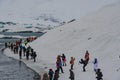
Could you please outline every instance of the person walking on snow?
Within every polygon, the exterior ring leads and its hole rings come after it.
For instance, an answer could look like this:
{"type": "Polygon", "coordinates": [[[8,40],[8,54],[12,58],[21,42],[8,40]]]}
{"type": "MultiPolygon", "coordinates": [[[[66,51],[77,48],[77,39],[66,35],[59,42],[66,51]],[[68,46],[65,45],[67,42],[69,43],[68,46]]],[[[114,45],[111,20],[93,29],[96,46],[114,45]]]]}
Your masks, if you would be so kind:
{"type": "Polygon", "coordinates": [[[33,51],[33,56],[32,54],[34,61],[35,63],[36,61],[36,59],[37,55],[35,51],[33,51]]]}
{"type": "Polygon", "coordinates": [[[56,63],[56,66],[59,73],[59,71],[61,68],[61,72],[64,73],[63,71],[62,64],[61,57],[62,56],[58,55],[56,63]]]}
{"type": "Polygon", "coordinates": [[[102,79],[103,75],[101,71],[101,69],[97,69],[96,74],[97,75],[96,78],[98,80],[103,80],[103,77],[102,79]]]}
{"type": "Polygon", "coordinates": [[[29,60],[29,58],[30,52],[28,48],[26,51],[26,59],[29,60]]]}
{"type": "Polygon", "coordinates": [[[52,80],[58,80],[59,76],[59,71],[57,70],[55,70],[54,79],[52,80]]]}
{"type": "Polygon", "coordinates": [[[22,58],[22,50],[23,48],[21,43],[19,46],[19,56],[21,60],[22,58]]]}
{"type": "Polygon", "coordinates": [[[53,75],[54,73],[52,69],[49,69],[49,74],[48,72],[49,76],[49,80],[53,80],[53,75]]]}
{"type": "Polygon", "coordinates": [[[70,77],[68,77],[72,80],[74,80],[74,74],[73,70],[70,69],[69,72],[70,70],[70,77]]]}
{"type": "Polygon", "coordinates": [[[63,53],[61,57],[62,57],[63,66],[66,66],[66,57],[64,53],[63,53]]]}
{"type": "Polygon", "coordinates": [[[93,66],[95,73],[97,71],[98,65],[98,61],[96,57],[93,62],[93,66]]]}
{"type": "Polygon", "coordinates": [[[70,63],[71,65],[71,70],[73,70],[73,69],[75,58],[71,57],[70,63]]]}
{"type": "Polygon", "coordinates": [[[80,59],[82,60],[78,62],[82,64],[83,64],[83,72],[87,71],[86,70],[85,67],[87,66],[88,62],[87,60],[80,59]]]}

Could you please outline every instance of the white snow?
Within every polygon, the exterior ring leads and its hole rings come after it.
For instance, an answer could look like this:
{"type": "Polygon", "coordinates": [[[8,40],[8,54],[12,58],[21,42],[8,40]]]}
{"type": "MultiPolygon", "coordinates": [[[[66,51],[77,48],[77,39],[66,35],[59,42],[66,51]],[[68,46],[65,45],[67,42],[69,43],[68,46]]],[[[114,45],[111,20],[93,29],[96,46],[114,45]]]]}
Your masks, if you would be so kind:
{"type": "MultiPolygon", "coordinates": [[[[120,80],[120,57],[119,59],[120,53],[120,7],[120,1],[118,0],[117,2],[112,4],[108,5],[92,14],[83,17],[75,22],[56,28],[53,29],[49,31],[41,37],[39,38],[35,41],[29,44],[37,53],[37,62],[35,63],[32,61],[26,61],[26,59],[23,59],[24,62],[29,66],[38,72],[38,73],[43,74],[44,70],[43,70],[45,67],[49,67],[44,71],[48,71],[50,67],[51,69],[52,67],[54,71],[56,69],[55,64],[57,55],[59,54],[60,55],[64,52],[67,58],[67,66],[65,67],[63,67],[63,69],[65,73],[61,74],[60,75],[59,80],[69,80],[69,75],[70,63],[69,65],[70,57],[72,56],[76,58],[74,67],[75,79],[76,80],[96,80],[95,78],[95,74],[93,70],[93,66],[92,61],[95,59],[93,58],[98,58],[98,65],[101,70],[103,73],[103,80],[120,80]],[[79,65],[78,62],[80,59],[84,57],[84,54],[86,50],[88,50],[90,54],[90,61],[86,68],[87,71],[85,72],[82,71],[82,65],[79,65]],[[117,70],[118,68],[118,72],[117,70]]],[[[18,55],[15,55],[8,51],[8,50],[9,49],[5,50],[6,55],[19,59],[18,55]]]]}

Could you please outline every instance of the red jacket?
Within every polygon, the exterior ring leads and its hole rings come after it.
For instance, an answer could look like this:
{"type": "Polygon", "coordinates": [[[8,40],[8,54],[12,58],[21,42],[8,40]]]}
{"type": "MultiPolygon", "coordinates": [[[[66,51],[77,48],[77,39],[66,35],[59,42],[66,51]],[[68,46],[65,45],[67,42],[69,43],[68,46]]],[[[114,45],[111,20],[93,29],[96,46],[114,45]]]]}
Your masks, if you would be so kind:
{"type": "Polygon", "coordinates": [[[85,56],[86,57],[84,57],[86,61],[89,61],[89,53],[90,52],[86,51],[85,56]]]}

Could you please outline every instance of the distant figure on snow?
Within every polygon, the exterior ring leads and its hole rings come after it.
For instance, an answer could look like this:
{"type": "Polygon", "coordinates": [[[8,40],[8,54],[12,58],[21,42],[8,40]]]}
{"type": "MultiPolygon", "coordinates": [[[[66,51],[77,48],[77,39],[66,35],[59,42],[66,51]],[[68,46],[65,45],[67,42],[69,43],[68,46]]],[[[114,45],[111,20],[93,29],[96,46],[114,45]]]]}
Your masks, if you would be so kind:
{"type": "Polygon", "coordinates": [[[75,58],[71,57],[70,63],[71,65],[71,70],[73,70],[73,69],[75,58]]]}
{"type": "Polygon", "coordinates": [[[84,57],[87,62],[89,62],[89,53],[87,49],[84,57]]]}
{"type": "Polygon", "coordinates": [[[93,62],[94,71],[96,72],[98,67],[98,61],[96,57],[93,62]]]}
{"type": "Polygon", "coordinates": [[[49,76],[49,80],[53,80],[53,75],[54,73],[52,69],[49,69],[49,74],[48,72],[49,76]]]}
{"type": "Polygon", "coordinates": [[[68,77],[72,80],[74,80],[75,76],[74,78],[74,74],[73,70],[70,69],[69,72],[70,70],[70,77],[68,77]]]}
{"type": "Polygon", "coordinates": [[[19,53],[19,58],[22,59],[22,50],[20,48],[19,53]]]}
{"type": "Polygon", "coordinates": [[[85,67],[87,66],[88,62],[87,60],[80,59],[82,60],[78,62],[82,64],[83,64],[83,72],[87,71],[86,70],[85,67]]]}
{"type": "Polygon", "coordinates": [[[63,53],[61,57],[62,57],[63,66],[66,66],[66,57],[64,53],[63,53]]]}
{"type": "Polygon", "coordinates": [[[27,49],[26,52],[26,59],[29,60],[30,51],[27,49]]]}
{"type": "Polygon", "coordinates": [[[31,58],[35,59],[34,60],[35,63],[36,61],[36,59],[37,55],[35,51],[34,50],[31,54],[31,58]]]}
{"type": "Polygon", "coordinates": [[[52,80],[58,80],[59,76],[59,71],[57,70],[55,70],[54,79],[52,80]]]}
{"type": "Polygon", "coordinates": [[[57,57],[56,66],[59,73],[60,69],[63,74],[64,72],[63,73],[62,63],[61,56],[59,54],[57,57]]]}
{"type": "Polygon", "coordinates": [[[97,69],[96,74],[97,75],[96,78],[98,80],[103,80],[103,77],[102,79],[103,75],[101,71],[101,69],[97,69]]]}
{"type": "Polygon", "coordinates": [[[5,41],[5,48],[7,48],[7,43],[5,41]]]}

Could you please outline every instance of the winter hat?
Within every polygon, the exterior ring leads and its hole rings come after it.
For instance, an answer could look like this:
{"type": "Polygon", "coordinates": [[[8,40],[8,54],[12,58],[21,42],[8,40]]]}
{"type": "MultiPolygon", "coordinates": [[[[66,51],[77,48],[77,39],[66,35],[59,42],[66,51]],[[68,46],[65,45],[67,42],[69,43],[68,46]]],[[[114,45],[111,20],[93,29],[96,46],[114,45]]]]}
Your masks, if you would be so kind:
{"type": "Polygon", "coordinates": [[[102,69],[99,68],[96,70],[100,71],[102,69]]]}

